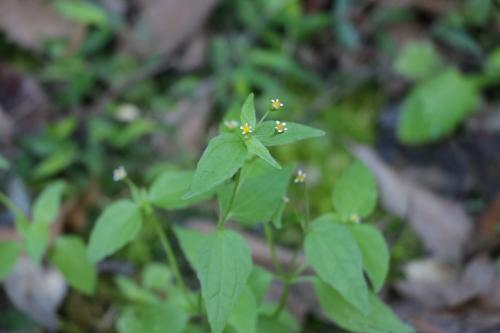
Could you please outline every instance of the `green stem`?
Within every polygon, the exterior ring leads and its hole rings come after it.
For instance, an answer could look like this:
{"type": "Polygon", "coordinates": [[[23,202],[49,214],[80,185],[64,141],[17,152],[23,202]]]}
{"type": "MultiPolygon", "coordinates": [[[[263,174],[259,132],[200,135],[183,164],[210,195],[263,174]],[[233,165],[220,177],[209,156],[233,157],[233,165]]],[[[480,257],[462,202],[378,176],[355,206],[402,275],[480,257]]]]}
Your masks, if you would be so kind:
{"type": "Polygon", "coordinates": [[[148,220],[152,223],[159,238],[163,248],[168,260],[168,262],[173,272],[175,278],[178,285],[185,297],[188,303],[193,309],[195,308],[189,296],[187,287],[185,282],[180,272],[179,266],[176,259],[172,248],[165,234],[165,231],[156,217],[152,211],[147,216],[148,220]]]}
{"type": "Polygon", "coordinates": [[[272,316],[273,319],[278,318],[281,313],[285,307],[288,296],[290,289],[290,285],[291,285],[289,281],[286,281],[284,285],[284,289],[282,294],[281,295],[278,306],[272,316]]]}
{"type": "Polygon", "coordinates": [[[271,257],[272,259],[273,265],[276,271],[280,276],[283,275],[283,270],[279,261],[277,257],[276,252],[273,236],[271,227],[269,223],[265,223],[264,226],[264,230],[269,249],[271,253],[271,257]]]}
{"type": "Polygon", "coordinates": [[[262,123],[267,117],[270,113],[271,112],[269,109],[259,121],[257,125],[258,126],[262,124],[262,123]]]}
{"type": "Polygon", "coordinates": [[[305,213],[306,227],[308,227],[310,222],[310,208],[309,199],[309,195],[306,183],[304,181],[304,191],[305,209],[305,213]]]}
{"type": "Polygon", "coordinates": [[[223,215],[221,215],[217,224],[217,227],[222,228],[227,220],[233,204],[239,185],[240,182],[241,168],[236,174],[235,184],[231,194],[230,200],[226,210],[223,215]]]}

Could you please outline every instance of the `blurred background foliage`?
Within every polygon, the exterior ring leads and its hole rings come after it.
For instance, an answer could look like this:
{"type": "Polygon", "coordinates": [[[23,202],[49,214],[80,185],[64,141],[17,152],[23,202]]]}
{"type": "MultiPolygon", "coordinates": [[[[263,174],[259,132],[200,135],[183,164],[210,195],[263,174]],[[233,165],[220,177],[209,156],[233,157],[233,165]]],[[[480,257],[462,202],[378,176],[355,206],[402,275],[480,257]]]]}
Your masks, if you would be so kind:
{"type": "MultiPolygon", "coordinates": [[[[126,189],[111,180],[112,169],[123,164],[136,182],[149,184],[162,169],[193,166],[209,137],[213,136],[223,120],[235,119],[245,96],[255,91],[257,110],[265,110],[271,98],[280,98],[286,105],[277,118],[316,126],[328,132],[328,138],[279,148],[275,152],[282,163],[297,161],[310,175],[312,212],[316,215],[331,209],[331,185],[353,158],[352,147],[361,144],[369,146],[390,166],[408,171],[416,181],[447,198],[459,201],[471,216],[480,216],[498,198],[499,172],[500,1],[490,0],[439,1],[345,0],[209,0],[204,1],[82,0],[2,0],[0,7],[0,171],[2,187],[21,205],[54,179],[65,179],[70,185],[62,229],[87,234],[98,211],[126,189]]],[[[401,264],[426,253],[419,238],[403,219],[381,207],[372,221],[382,227],[391,244],[394,258],[393,278],[401,277],[401,264]]],[[[97,329],[90,319],[121,298],[113,282],[105,276],[99,285],[98,304],[72,293],[62,311],[70,333],[97,329]]],[[[161,258],[146,229],[140,240],[120,253],[125,269],[161,258]]],[[[189,217],[215,217],[212,204],[174,214],[168,218],[182,222],[189,217]]],[[[284,246],[291,246],[298,241],[298,228],[285,228],[280,240],[284,246]]],[[[0,322],[0,327],[20,323],[12,309],[0,322]]],[[[8,229],[9,221],[3,214],[0,224],[8,229]]],[[[287,213],[285,221],[294,219],[293,213],[287,213]]],[[[301,196],[291,190],[290,197],[301,196]]]]}

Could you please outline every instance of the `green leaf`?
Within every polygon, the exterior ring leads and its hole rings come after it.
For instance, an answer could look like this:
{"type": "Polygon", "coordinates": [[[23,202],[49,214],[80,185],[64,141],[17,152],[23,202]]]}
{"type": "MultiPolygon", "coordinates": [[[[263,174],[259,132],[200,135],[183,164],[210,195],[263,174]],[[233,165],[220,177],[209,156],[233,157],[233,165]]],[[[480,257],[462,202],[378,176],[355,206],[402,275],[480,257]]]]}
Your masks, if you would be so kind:
{"type": "Polygon", "coordinates": [[[48,224],[38,223],[29,224],[24,237],[24,243],[25,250],[28,256],[32,258],[34,262],[39,263],[45,252],[48,246],[50,234],[50,228],[48,224]]]}
{"type": "Polygon", "coordinates": [[[0,282],[7,276],[14,267],[21,250],[21,247],[19,243],[14,241],[1,241],[0,244],[0,282]]]}
{"type": "Polygon", "coordinates": [[[33,223],[39,223],[48,225],[53,223],[59,213],[63,191],[65,187],[65,185],[62,181],[58,181],[47,186],[43,191],[37,198],[34,203],[33,210],[33,223]]]}
{"type": "Polygon", "coordinates": [[[350,303],[363,313],[368,314],[370,310],[368,295],[368,288],[364,279],[362,263],[362,257],[356,241],[347,227],[341,224],[334,223],[329,216],[322,216],[311,223],[310,230],[306,236],[305,241],[305,253],[308,261],[318,274],[321,279],[336,289],[350,303]]]}
{"type": "Polygon", "coordinates": [[[94,291],[96,283],[97,273],[95,265],[88,260],[86,253],[85,244],[79,237],[73,236],[61,236],[56,241],[50,257],[50,262],[59,269],[69,284],[74,288],[86,294],[92,294],[94,291]]]}
{"type": "Polygon", "coordinates": [[[254,137],[250,137],[249,139],[245,140],[245,143],[248,149],[249,153],[257,156],[261,158],[274,168],[281,169],[281,167],[277,161],[273,158],[269,151],[259,140],[254,137]]]}
{"type": "Polygon", "coordinates": [[[6,160],[0,153],[0,170],[4,170],[8,169],[10,165],[8,160],[6,160]]]}
{"type": "Polygon", "coordinates": [[[121,333],[166,333],[183,333],[187,325],[188,319],[187,314],[180,308],[173,304],[165,303],[151,305],[145,304],[130,306],[126,307],[117,322],[117,330],[121,333]]]}
{"type": "Polygon", "coordinates": [[[182,199],[188,199],[201,194],[207,192],[223,182],[225,180],[233,176],[243,164],[247,156],[247,150],[241,138],[233,134],[221,134],[210,141],[201,158],[198,163],[189,191],[182,199]]]}
{"type": "Polygon", "coordinates": [[[319,137],[325,134],[323,131],[300,124],[290,122],[286,122],[287,131],[283,133],[277,133],[275,129],[275,125],[276,125],[274,121],[265,121],[259,126],[255,129],[254,137],[258,138],[263,145],[267,146],[271,146],[282,145],[291,143],[311,138],[319,137]]]}
{"type": "Polygon", "coordinates": [[[427,41],[412,41],[405,45],[398,57],[395,64],[395,69],[401,74],[411,79],[417,80],[432,76],[436,73],[442,65],[442,62],[433,45],[427,41]]]}
{"type": "Polygon", "coordinates": [[[135,237],[141,228],[141,219],[139,207],[134,203],[128,200],[122,200],[114,203],[105,209],[98,219],[91,233],[87,253],[88,256],[92,262],[96,262],[107,256],[112,254],[121,248],[135,237]]]}
{"type": "Polygon", "coordinates": [[[152,262],[147,264],[142,273],[142,277],[141,281],[143,286],[151,290],[165,291],[170,287],[172,283],[172,279],[173,275],[168,266],[160,263],[152,262]]]}
{"type": "MultiPolygon", "coordinates": [[[[294,169],[294,165],[287,165],[281,171],[270,166],[261,159],[254,159],[244,165],[241,172],[239,186],[235,194],[228,218],[233,219],[245,224],[253,224],[270,221],[281,206],[291,177],[294,169]]],[[[231,182],[222,187],[218,194],[221,211],[226,212],[235,184],[231,182]]]]}
{"type": "Polygon", "coordinates": [[[16,231],[20,234],[18,235],[24,236],[29,226],[28,220],[26,216],[22,210],[9,198],[0,192],[0,203],[1,203],[7,207],[14,215],[16,227],[16,231]]]}
{"type": "Polygon", "coordinates": [[[369,298],[370,306],[372,310],[369,314],[364,314],[360,312],[343,298],[336,290],[318,279],[316,279],[314,283],[315,292],[325,313],[338,325],[347,330],[359,333],[410,333],[414,332],[413,328],[401,322],[388,306],[384,304],[374,295],[370,293],[369,298]]]}
{"type": "Polygon", "coordinates": [[[124,276],[116,276],[115,281],[122,295],[128,300],[132,302],[142,303],[157,304],[159,299],[151,292],[139,286],[132,280],[124,276]]]}
{"type": "Polygon", "coordinates": [[[276,308],[276,304],[266,303],[261,306],[260,310],[260,314],[258,320],[258,333],[290,333],[299,332],[300,326],[292,315],[285,309],[281,313],[277,318],[273,318],[276,308]]]}
{"type": "Polygon", "coordinates": [[[34,179],[38,180],[46,178],[54,175],[68,168],[71,164],[77,160],[78,156],[77,150],[73,147],[65,147],[61,149],[56,151],[43,160],[37,165],[33,171],[33,175],[34,179]]]}
{"type": "Polygon", "coordinates": [[[417,85],[405,99],[403,103],[402,111],[399,117],[397,132],[398,139],[405,144],[420,144],[432,142],[442,138],[452,133],[470,114],[474,112],[479,102],[479,96],[476,88],[463,76],[458,72],[451,69],[417,85]]]}
{"type": "Polygon", "coordinates": [[[241,109],[241,124],[243,124],[247,123],[253,128],[255,128],[256,122],[256,114],[254,104],[254,95],[252,92],[247,98],[244,103],[241,109]]]}
{"type": "Polygon", "coordinates": [[[273,278],[273,274],[263,268],[259,266],[254,266],[254,267],[250,275],[247,283],[250,288],[253,292],[258,303],[260,303],[267,292],[271,283],[273,278]]]}
{"type": "Polygon", "coordinates": [[[477,25],[481,25],[486,23],[486,22],[494,11],[492,9],[494,3],[490,0],[466,0],[466,6],[465,11],[466,15],[471,22],[477,25]]]}
{"type": "Polygon", "coordinates": [[[275,228],[277,229],[281,229],[282,225],[283,214],[286,206],[286,202],[285,198],[283,198],[281,204],[278,209],[274,214],[271,221],[275,228]]]}
{"type": "Polygon", "coordinates": [[[254,295],[251,290],[247,286],[241,293],[228,320],[229,325],[230,325],[234,328],[236,332],[241,333],[255,333],[256,329],[258,312],[258,307],[256,299],[254,295]]]}
{"type": "Polygon", "coordinates": [[[210,191],[186,200],[182,199],[183,196],[188,190],[192,180],[194,172],[192,171],[184,171],[170,170],[162,173],[154,182],[149,192],[149,198],[152,203],[157,206],[166,209],[180,209],[207,199],[214,194],[210,191]]]}
{"type": "Polygon", "coordinates": [[[368,169],[361,161],[356,161],[347,169],[343,172],[334,185],[332,196],[333,205],[339,214],[343,219],[350,219],[355,213],[359,217],[366,217],[372,213],[376,205],[377,199],[377,188],[375,178],[369,169],[368,169]]]}
{"type": "Polygon", "coordinates": [[[79,1],[67,0],[59,0],[54,3],[56,9],[63,15],[67,18],[72,20],[78,22],[85,24],[93,24],[101,26],[107,24],[107,17],[106,13],[102,8],[95,5],[89,2],[80,0],[79,1]]]}
{"type": "Polygon", "coordinates": [[[182,250],[193,269],[198,273],[198,262],[200,249],[203,245],[203,244],[209,240],[209,236],[194,230],[177,227],[174,227],[174,231],[179,241],[182,250]]]}
{"type": "Polygon", "coordinates": [[[197,274],[201,284],[202,295],[205,304],[209,322],[213,333],[221,333],[243,290],[252,268],[251,250],[242,237],[233,231],[220,229],[211,234],[209,239],[201,248],[199,254],[198,266],[199,268],[197,274]]]}
{"type": "Polygon", "coordinates": [[[352,225],[348,225],[360,248],[363,262],[363,266],[369,277],[376,292],[380,290],[383,285],[389,269],[390,253],[384,238],[378,229],[370,225],[362,224],[356,224],[352,225]]]}

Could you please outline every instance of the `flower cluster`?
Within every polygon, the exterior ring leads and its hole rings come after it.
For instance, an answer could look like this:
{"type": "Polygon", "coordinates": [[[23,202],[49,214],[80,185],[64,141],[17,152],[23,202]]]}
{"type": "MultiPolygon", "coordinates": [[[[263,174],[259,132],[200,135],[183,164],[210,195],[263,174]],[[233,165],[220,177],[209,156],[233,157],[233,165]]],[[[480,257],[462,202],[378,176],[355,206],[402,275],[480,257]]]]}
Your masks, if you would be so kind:
{"type": "Polygon", "coordinates": [[[247,135],[253,132],[253,130],[252,126],[251,126],[247,123],[243,124],[245,125],[240,126],[241,131],[242,129],[242,134],[245,135],[247,135]]]}

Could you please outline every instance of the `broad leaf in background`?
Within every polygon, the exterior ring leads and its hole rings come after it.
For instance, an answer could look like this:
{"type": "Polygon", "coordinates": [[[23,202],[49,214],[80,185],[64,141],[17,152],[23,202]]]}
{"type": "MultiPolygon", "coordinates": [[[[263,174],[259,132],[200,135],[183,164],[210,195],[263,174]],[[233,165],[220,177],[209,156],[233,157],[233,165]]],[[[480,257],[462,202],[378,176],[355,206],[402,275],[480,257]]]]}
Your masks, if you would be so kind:
{"type": "Polygon", "coordinates": [[[258,326],[257,333],[292,333],[299,332],[300,326],[292,315],[285,309],[281,313],[277,318],[273,318],[276,308],[276,304],[266,303],[261,306],[259,310],[258,326]]]}
{"type": "Polygon", "coordinates": [[[468,79],[455,70],[449,70],[431,79],[418,84],[405,99],[398,122],[397,135],[400,141],[407,144],[422,144],[438,140],[452,133],[470,114],[474,112],[479,102],[479,96],[477,90],[468,79]]]}
{"type": "Polygon", "coordinates": [[[273,274],[263,268],[259,266],[254,266],[254,267],[249,277],[247,284],[254,294],[256,299],[259,304],[263,299],[268,290],[273,278],[273,274]]]}
{"type": "Polygon", "coordinates": [[[20,253],[21,247],[19,243],[14,241],[1,241],[0,244],[0,283],[4,279],[13,268],[16,263],[18,257],[20,253]]]}
{"type": "Polygon", "coordinates": [[[204,243],[209,240],[209,236],[207,235],[191,229],[187,229],[178,227],[174,227],[174,231],[179,241],[179,243],[183,252],[191,266],[198,273],[198,262],[200,250],[204,243]]]}
{"type": "Polygon", "coordinates": [[[386,243],[380,231],[371,225],[363,224],[351,224],[349,228],[357,242],[361,252],[363,262],[363,266],[369,277],[375,291],[378,292],[382,287],[388,272],[390,260],[390,253],[386,243]]]}
{"type": "Polygon", "coordinates": [[[31,223],[26,230],[24,237],[24,247],[27,255],[31,257],[35,263],[39,263],[41,260],[48,246],[50,234],[50,228],[48,224],[40,223],[31,223]]]}
{"type": "Polygon", "coordinates": [[[326,132],[300,124],[290,122],[286,122],[287,131],[283,133],[277,133],[275,129],[276,123],[273,121],[266,121],[259,125],[256,130],[254,136],[260,140],[260,142],[266,146],[271,146],[282,145],[291,143],[302,140],[323,136],[326,132]]]}
{"type": "Polygon", "coordinates": [[[202,295],[205,305],[211,329],[213,333],[221,333],[225,326],[229,317],[233,310],[240,295],[244,289],[249,275],[252,269],[252,264],[251,251],[249,247],[241,236],[234,232],[229,230],[217,230],[211,235],[209,240],[200,248],[197,274],[201,284],[202,295]]]}
{"type": "Polygon", "coordinates": [[[270,153],[268,149],[256,138],[254,137],[250,137],[249,139],[245,140],[245,143],[248,149],[248,152],[259,157],[265,161],[274,168],[281,169],[281,168],[280,164],[276,161],[270,153]]]}
{"type": "Polygon", "coordinates": [[[50,255],[50,262],[59,269],[69,284],[74,288],[86,294],[92,294],[94,291],[96,283],[97,273],[95,265],[88,260],[86,253],[85,243],[78,237],[74,236],[62,236],[58,238],[50,255]]]}
{"type": "Polygon", "coordinates": [[[236,332],[241,333],[255,333],[256,329],[258,312],[258,305],[255,297],[248,285],[241,293],[228,320],[229,325],[233,327],[236,332]]]}
{"type": "Polygon", "coordinates": [[[33,223],[39,223],[48,225],[53,223],[59,213],[63,191],[65,187],[64,182],[58,181],[47,186],[43,191],[37,198],[34,203],[33,210],[33,223]]]}
{"type": "Polygon", "coordinates": [[[252,92],[247,98],[244,103],[241,110],[241,124],[243,124],[247,123],[253,128],[255,128],[256,122],[256,114],[254,104],[254,95],[252,92]]]}
{"type": "Polygon", "coordinates": [[[221,134],[210,141],[201,158],[199,161],[188,193],[184,195],[183,199],[188,199],[209,191],[227,179],[233,176],[243,164],[247,156],[247,149],[241,138],[233,134],[221,134]]]}
{"type": "Polygon", "coordinates": [[[89,243],[87,250],[87,255],[92,262],[96,262],[117,251],[136,236],[140,229],[142,224],[139,207],[134,203],[128,200],[122,200],[114,203],[105,209],[98,219],[91,233],[89,243]]]}
{"type": "Polygon", "coordinates": [[[363,274],[362,257],[356,241],[347,227],[341,224],[334,223],[329,216],[325,215],[315,220],[311,223],[310,230],[306,236],[305,241],[305,253],[308,261],[318,274],[321,279],[337,290],[342,296],[362,313],[367,314],[370,312],[370,307],[368,295],[368,288],[363,274]]]}
{"type": "Polygon", "coordinates": [[[361,217],[366,217],[374,210],[377,200],[377,190],[375,178],[369,169],[360,161],[355,161],[350,167],[343,172],[334,185],[332,197],[333,204],[336,210],[343,219],[349,219],[355,214],[361,217]]]}
{"type": "Polygon", "coordinates": [[[173,275],[168,266],[164,264],[159,263],[155,262],[151,262],[146,265],[141,275],[141,280],[143,287],[152,290],[165,291],[171,287],[172,283],[173,275]]]}
{"type": "Polygon", "coordinates": [[[166,209],[180,209],[207,199],[214,193],[209,191],[198,196],[195,196],[187,200],[182,199],[183,196],[188,190],[192,180],[194,172],[192,171],[187,171],[169,170],[164,172],[155,180],[150,189],[149,196],[150,201],[156,206],[166,209]]]}
{"type": "Polygon", "coordinates": [[[316,278],[314,285],[315,292],[323,309],[329,318],[341,327],[347,330],[359,333],[410,333],[414,332],[413,328],[401,322],[397,316],[393,313],[391,309],[382,302],[374,295],[370,293],[369,298],[371,312],[368,314],[363,314],[344,299],[335,289],[316,278]]]}
{"type": "MultiPolygon", "coordinates": [[[[253,224],[270,221],[281,206],[291,177],[294,169],[294,165],[287,165],[282,170],[278,170],[270,166],[261,159],[254,159],[245,164],[241,171],[239,187],[234,197],[228,217],[244,224],[253,224]]],[[[222,212],[226,212],[235,184],[232,182],[223,186],[218,193],[220,207],[222,212]]]]}
{"type": "Polygon", "coordinates": [[[162,303],[158,304],[140,304],[126,307],[117,322],[117,330],[121,333],[137,333],[141,332],[148,333],[181,333],[185,330],[188,320],[187,314],[180,308],[174,304],[166,303],[162,303]]]}
{"type": "Polygon", "coordinates": [[[107,24],[107,15],[105,11],[100,7],[90,2],[82,0],[75,1],[71,0],[59,0],[54,3],[55,8],[63,15],[67,18],[74,21],[85,24],[92,24],[100,26],[107,24]]]}
{"type": "Polygon", "coordinates": [[[396,60],[395,65],[396,71],[409,78],[415,80],[423,79],[435,75],[442,65],[442,61],[439,56],[434,47],[429,41],[413,41],[406,44],[396,60]]]}
{"type": "Polygon", "coordinates": [[[150,291],[140,286],[134,281],[127,277],[118,275],[115,279],[115,282],[120,292],[128,301],[147,304],[154,304],[158,303],[159,299],[157,296],[150,291]]]}

